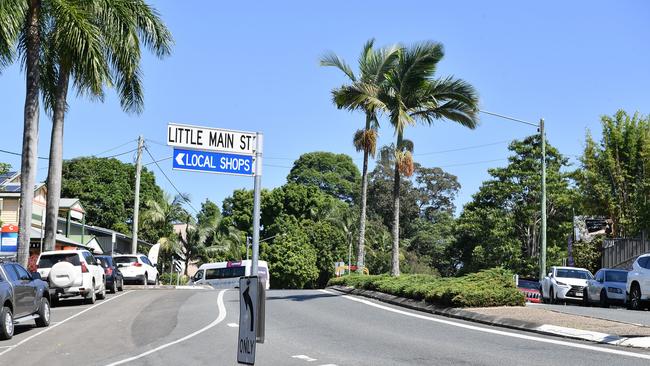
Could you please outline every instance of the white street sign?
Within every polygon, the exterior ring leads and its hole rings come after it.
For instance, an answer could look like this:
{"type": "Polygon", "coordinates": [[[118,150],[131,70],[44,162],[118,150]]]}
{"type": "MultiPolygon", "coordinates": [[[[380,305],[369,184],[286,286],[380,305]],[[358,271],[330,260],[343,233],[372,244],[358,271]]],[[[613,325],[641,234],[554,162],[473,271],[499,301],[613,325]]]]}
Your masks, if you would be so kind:
{"type": "Polygon", "coordinates": [[[251,132],[239,131],[187,125],[173,123],[169,123],[168,128],[167,145],[197,150],[227,152],[243,155],[254,155],[256,144],[256,132],[251,132]]]}

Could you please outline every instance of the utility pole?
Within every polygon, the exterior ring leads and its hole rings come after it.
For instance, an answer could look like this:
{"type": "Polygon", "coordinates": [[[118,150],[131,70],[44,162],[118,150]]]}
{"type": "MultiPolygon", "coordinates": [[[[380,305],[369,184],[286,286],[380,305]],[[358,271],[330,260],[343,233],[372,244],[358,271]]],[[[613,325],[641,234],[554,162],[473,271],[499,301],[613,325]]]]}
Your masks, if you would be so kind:
{"type": "Polygon", "coordinates": [[[132,228],[132,247],[131,254],[137,254],[138,230],[139,211],[140,191],[141,162],[142,151],[144,144],[144,140],[141,134],[138,139],[138,145],[136,163],[135,191],[134,208],[132,228]]]}
{"type": "Polygon", "coordinates": [[[541,242],[540,265],[540,271],[539,280],[543,279],[546,274],[546,256],[547,240],[546,236],[547,224],[546,201],[546,141],[544,125],[544,119],[540,119],[539,126],[539,130],[541,139],[542,159],[542,176],[541,187],[542,191],[541,198],[541,242]]]}

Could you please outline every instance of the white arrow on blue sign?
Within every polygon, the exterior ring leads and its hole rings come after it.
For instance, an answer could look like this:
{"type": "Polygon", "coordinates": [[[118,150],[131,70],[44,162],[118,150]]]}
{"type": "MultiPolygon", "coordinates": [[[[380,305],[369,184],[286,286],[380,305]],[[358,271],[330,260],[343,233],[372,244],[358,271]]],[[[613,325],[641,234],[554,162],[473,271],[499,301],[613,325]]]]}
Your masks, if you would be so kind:
{"type": "Polygon", "coordinates": [[[174,148],[173,157],[173,169],[178,170],[184,170],[215,173],[220,173],[249,176],[254,176],[254,160],[253,156],[208,151],[202,151],[174,148]]]}

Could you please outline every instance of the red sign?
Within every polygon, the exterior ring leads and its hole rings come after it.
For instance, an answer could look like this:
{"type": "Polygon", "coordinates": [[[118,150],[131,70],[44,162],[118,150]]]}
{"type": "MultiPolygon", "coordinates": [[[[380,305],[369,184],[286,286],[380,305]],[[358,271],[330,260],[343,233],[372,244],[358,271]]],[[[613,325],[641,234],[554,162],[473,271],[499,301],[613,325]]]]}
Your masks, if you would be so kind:
{"type": "Polygon", "coordinates": [[[1,232],[6,233],[17,233],[18,231],[18,226],[10,224],[5,224],[7,225],[2,225],[1,232]]]}

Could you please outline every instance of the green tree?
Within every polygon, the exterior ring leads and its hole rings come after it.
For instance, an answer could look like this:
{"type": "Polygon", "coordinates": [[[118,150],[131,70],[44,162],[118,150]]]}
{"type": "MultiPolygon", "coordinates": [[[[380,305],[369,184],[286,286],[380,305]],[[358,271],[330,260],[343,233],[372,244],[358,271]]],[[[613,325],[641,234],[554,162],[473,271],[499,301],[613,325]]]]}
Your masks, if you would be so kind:
{"type": "Polygon", "coordinates": [[[378,124],[376,103],[372,101],[378,98],[379,86],[384,82],[386,73],[396,60],[400,48],[394,46],[377,50],[373,48],[374,40],[369,40],[364,46],[358,62],[359,76],[355,75],[346,62],[333,53],[326,54],[321,60],[321,65],[335,67],[342,71],[349,79],[351,84],[332,90],[333,100],[339,109],[359,110],[365,113],[365,124],[364,129],[357,130],[354,136],[353,143],[357,151],[363,151],[364,156],[363,161],[361,188],[361,194],[357,262],[358,272],[362,272],[365,265],[364,256],[368,176],[368,162],[369,156],[375,156],[378,124]]]}
{"type": "Polygon", "coordinates": [[[393,232],[392,265],[391,274],[397,277],[400,273],[399,263],[400,193],[401,184],[400,175],[411,176],[414,170],[412,154],[414,143],[404,138],[405,128],[419,122],[431,125],[435,120],[446,119],[472,129],[478,124],[478,97],[473,87],[465,81],[451,77],[433,79],[438,63],[444,56],[443,47],[440,43],[424,42],[405,48],[400,52],[396,65],[389,70],[386,77],[386,82],[382,84],[376,105],[386,112],[397,137],[395,147],[395,158],[393,197],[394,209],[393,232]]]}
{"type": "Polygon", "coordinates": [[[318,277],[319,273],[317,265],[317,256],[316,251],[313,246],[309,243],[309,238],[303,229],[301,228],[297,219],[289,216],[277,219],[274,230],[283,234],[277,236],[270,245],[266,245],[260,255],[261,259],[268,261],[271,278],[271,285],[275,288],[291,288],[300,289],[314,284],[318,277]]]}
{"type": "Polygon", "coordinates": [[[314,248],[316,252],[316,263],[319,273],[315,283],[316,287],[321,288],[325,287],[330,278],[334,276],[334,263],[343,260],[347,261],[346,244],[348,240],[345,235],[344,231],[337,227],[333,223],[326,221],[315,222],[310,220],[303,220],[302,225],[307,235],[309,242],[314,248]]]}
{"type": "Polygon", "coordinates": [[[140,235],[143,240],[153,243],[158,242],[160,238],[169,237],[173,232],[173,224],[177,223],[187,215],[187,211],[183,208],[183,204],[188,201],[187,195],[177,195],[173,198],[168,194],[163,192],[161,200],[151,199],[145,202],[145,208],[141,216],[140,235]]]}
{"type": "Polygon", "coordinates": [[[45,30],[42,54],[44,55],[44,72],[41,79],[46,110],[53,113],[47,184],[48,188],[47,196],[45,236],[45,250],[52,250],[54,246],[61,187],[64,118],[68,108],[67,95],[71,80],[78,94],[103,99],[105,86],[115,86],[123,109],[128,112],[141,112],[144,104],[140,65],[141,45],[145,46],[157,56],[162,57],[170,54],[172,41],[171,35],[154,9],[141,0],[105,0],[93,2],[75,2],[69,1],[47,2],[46,12],[47,26],[45,30]]]}
{"type": "MultiPolygon", "coordinates": [[[[41,0],[3,0],[0,4],[0,72],[16,58],[16,48],[18,52],[18,57],[22,61],[26,76],[26,92],[24,108],[24,120],[21,161],[21,187],[33,187],[35,184],[37,164],[40,77],[41,71],[40,53],[41,43],[41,25],[43,24],[41,0]]],[[[32,205],[34,194],[33,189],[22,189],[20,195],[19,222],[19,231],[17,261],[26,267],[29,253],[30,231],[32,216],[32,205]]]]}
{"type": "MultiPolygon", "coordinates": [[[[538,134],[510,144],[509,149],[513,152],[506,167],[490,169],[491,178],[483,183],[471,202],[466,205],[457,223],[457,237],[456,250],[464,271],[473,271],[502,265],[521,274],[534,276],[536,272],[539,245],[541,216],[539,203],[541,192],[540,172],[541,168],[541,141],[538,134]]],[[[576,193],[572,186],[572,173],[564,171],[569,167],[568,160],[554,147],[547,143],[547,210],[549,251],[554,250],[558,261],[563,252],[566,258],[566,249],[567,237],[571,234],[573,209],[577,201],[576,193]]]]}
{"type": "MultiPolygon", "coordinates": [[[[79,198],[86,211],[86,222],[91,225],[103,227],[127,234],[131,232],[130,225],[133,215],[135,168],[133,164],[123,163],[116,159],[89,157],[83,157],[64,161],[62,173],[62,196],[79,198]]],[[[154,174],[143,167],[141,178],[141,198],[143,202],[155,201],[159,203],[163,201],[163,191],[156,183],[154,174]]]]}
{"type": "Polygon", "coordinates": [[[336,154],[328,152],[312,152],[301,155],[295,162],[287,178],[287,182],[303,185],[315,186],[324,192],[348,203],[353,203],[357,194],[357,186],[359,178],[359,173],[358,169],[349,156],[344,154],[336,154]]]}
{"type": "Polygon", "coordinates": [[[631,116],[620,109],[615,115],[601,117],[602,135],[599,144],[592,138],[591,134],[587,134],[585,148],[582,158],[582,168],[579,172],[578,178],[585,214],[607,216],[614,222],[612,235],[621,237],[638,235],[641,230],[647,229],[647,223],[650,219],[650,202],[647,198],[650,194],[650,117],[636,113],[631,116]]]}

